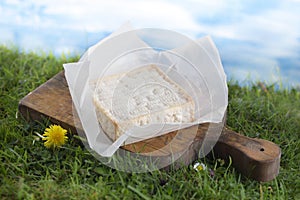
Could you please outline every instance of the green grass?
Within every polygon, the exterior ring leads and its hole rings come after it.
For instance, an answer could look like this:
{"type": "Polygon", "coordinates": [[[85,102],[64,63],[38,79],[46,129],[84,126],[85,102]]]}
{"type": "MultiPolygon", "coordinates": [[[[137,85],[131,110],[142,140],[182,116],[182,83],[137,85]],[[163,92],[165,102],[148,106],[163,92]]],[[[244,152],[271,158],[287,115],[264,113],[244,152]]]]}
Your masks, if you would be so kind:
{"type": "Polygon", "coordinates": [[[234,130],[251,137],[257,137],[273,141],[282,148],[282,156],[280,174],[275,180],[265,183],[260,183],[243,177],[232,167],[217,160],[201,159],[210,168],[214,170],[215,175],[211,177],[208,171],[197,172],[190,166],[184,167],[176,171],[156,171],[142,174],[121,172],[107,167],[93,157],[81,144],[80,140],[71,135],[68,143],[62,148],[58,150],[47,150],[34,132],[42,133],[48,123],[29,123],[20,118],[16,118],[19,100],[62,69],[62,64],[71,61],[77,61],[79,57],[70,57],[62,56],[57,58],[50,54],[44,54],[38,55],[31,53],[24,54],[16,48],[8,48],[1,46],[0,53],[0,199],[7,199],[151,199],[271,199],[300,199],[300,175],[299,168],[300,154],[299,150],[300,144],[300,92],[295,89],[288,90],[283,88],[276,90],[274,85],[265,86],[260,83],[254,83],[246,87],[241,87],[233,81],[229,81],[229,103],[227,125],[234,130]]]}

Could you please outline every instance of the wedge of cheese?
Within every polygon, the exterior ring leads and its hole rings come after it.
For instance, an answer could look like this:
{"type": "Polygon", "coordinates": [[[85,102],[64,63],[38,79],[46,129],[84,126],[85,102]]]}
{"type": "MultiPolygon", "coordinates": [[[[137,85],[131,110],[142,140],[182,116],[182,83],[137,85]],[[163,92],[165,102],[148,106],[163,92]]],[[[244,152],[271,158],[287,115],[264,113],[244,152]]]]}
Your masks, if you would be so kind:
{"type": "Polygon", "coordinates": [[[184,123],[194,121],[194,117],[195,107],[193,99],[177,84],[168,77],[164,72],[154,65],[150,65],[138,68],[129,72],[105,77],[99,79],[95,90],[93,98],[96,109],[97,117],[104,132],[113,140],[115,140],[131,128],[135,126],[146,126],[152,123],[157,123],[161,124],[170,123],[184,123]]]}

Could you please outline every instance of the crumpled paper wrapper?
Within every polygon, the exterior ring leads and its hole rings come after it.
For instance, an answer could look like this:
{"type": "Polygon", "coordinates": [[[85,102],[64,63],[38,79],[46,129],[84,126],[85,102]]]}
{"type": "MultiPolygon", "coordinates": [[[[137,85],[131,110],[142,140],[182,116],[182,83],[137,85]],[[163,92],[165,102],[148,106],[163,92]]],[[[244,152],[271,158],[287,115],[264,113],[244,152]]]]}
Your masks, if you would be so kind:
{"type": "Polygon", "coordinates": [[[226,81],[226,76],[224,72],[218,51],[211,38],[207,36],[196,40],[192,40],[182,35],[172,31],[157,29],[133,29],[129,24],[125,24],[121,28],[88,49],[78,62],[64,64],[65,74],[74,106],[79,118],[90,148],[102,157],[110,157],[117,151],[120,146],[140,141],[149,138],[154,137],[197,124],[208,122],[217,123],[221,122],[227,107],[228,99],[228,91],[226,81]],[[174,81],[180,85],[193,99],[196,105],[195,116],[196,120],[192,123],[170,124],[151,124],[145,127],[134,127],[119,137],[116,141],[112,141],[103,131],[98,121],[95,106],[93,102],[93,94],[97,86],[92,83],[98,80],[102,77],[127,72],[145,65],[146,64],[155,64],[163,71],[174,81]]]}

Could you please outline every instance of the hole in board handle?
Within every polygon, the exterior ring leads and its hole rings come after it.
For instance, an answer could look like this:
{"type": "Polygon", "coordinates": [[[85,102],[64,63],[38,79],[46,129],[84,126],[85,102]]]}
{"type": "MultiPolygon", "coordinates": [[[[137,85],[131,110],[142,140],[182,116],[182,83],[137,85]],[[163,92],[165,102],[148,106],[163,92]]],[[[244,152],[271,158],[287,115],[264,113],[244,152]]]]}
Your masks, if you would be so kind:
{"type": "Polygon", "coordinates": [[[260,152],[261,150],[263,153],[264,149],[265,148],[260,148],[260,152]]]}

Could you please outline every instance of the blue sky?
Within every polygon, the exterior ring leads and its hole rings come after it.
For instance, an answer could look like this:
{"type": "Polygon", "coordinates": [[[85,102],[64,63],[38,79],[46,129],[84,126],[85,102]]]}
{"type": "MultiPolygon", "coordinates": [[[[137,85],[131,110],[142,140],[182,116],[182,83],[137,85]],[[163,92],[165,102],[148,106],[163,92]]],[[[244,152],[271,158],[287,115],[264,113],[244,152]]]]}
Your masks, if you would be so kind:
{"type": "Polygon", "coordinates": [[[293,85],[300,85],[300,0],[242,0],[188,0],[184,1],[174,0],[153,0],[149,1],[137,0],[97,0],[37,0],[30,0],[26,1],[18,0],[1,0],[0,5],[0,44],[15,44],[22,48],[37,51],[51,51],[57,54],[64,53],[77,53],[82,54],[88,47],[107,35],[128,20],[137,28],[149,27],[171,29],[195,39],[205,35],[211,35],[219,50],[224,67],[228,77],[242,81],[249,77],[253,80],[264,80],[270,83],[278,82],[280,79],[293,85]]]}

